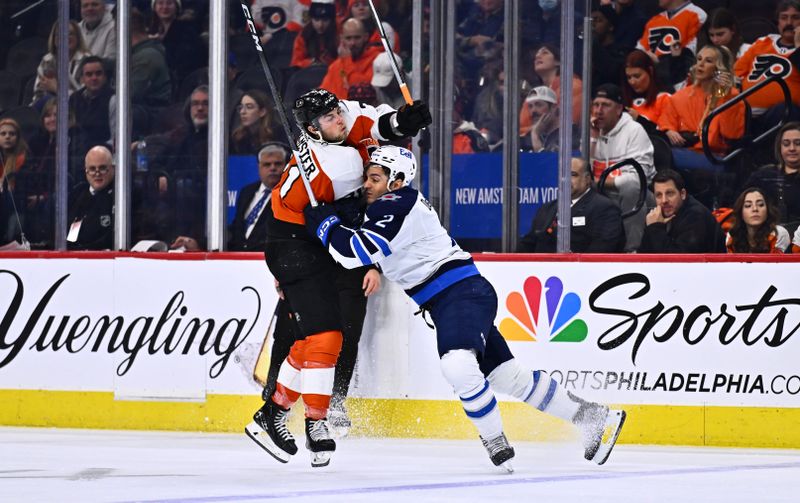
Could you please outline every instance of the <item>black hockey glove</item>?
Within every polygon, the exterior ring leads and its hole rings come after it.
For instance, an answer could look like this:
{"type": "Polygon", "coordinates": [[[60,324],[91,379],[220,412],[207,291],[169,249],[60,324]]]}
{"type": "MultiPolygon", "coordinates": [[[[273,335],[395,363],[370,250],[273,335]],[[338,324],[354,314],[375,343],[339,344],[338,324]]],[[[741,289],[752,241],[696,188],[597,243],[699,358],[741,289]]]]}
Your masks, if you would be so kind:
{"type": "Polygon", "coordinates": [[[432,117],[428,106],[424,101],[416,100],[410,105],[407,104],[402,106],[397,110],[396,117],[398,130],[405,135],[410,136],[414,136],[418,133],[420,129],[424,128],[432,123],[432,117]]]}
{"type": "Polygon", "coordinates": [[[354,228],[359,227],[363,222],[363,218],[366,207],[366,201],[359,190],[359,193],[343,198],[336,200],[332,204],[335,209],[337,214],[341,218],[343,226],[354,228]]]}
{"type": "Polygon", "coordinates": [[[329,231],[335,226],[340,225],[341,220],[333,206],[321,202],[316,208],[309,204],[305,207],[304,212],[307,230],[314,236],[321,241],[324,246],[327,246],[329,238],[329,231]]]}

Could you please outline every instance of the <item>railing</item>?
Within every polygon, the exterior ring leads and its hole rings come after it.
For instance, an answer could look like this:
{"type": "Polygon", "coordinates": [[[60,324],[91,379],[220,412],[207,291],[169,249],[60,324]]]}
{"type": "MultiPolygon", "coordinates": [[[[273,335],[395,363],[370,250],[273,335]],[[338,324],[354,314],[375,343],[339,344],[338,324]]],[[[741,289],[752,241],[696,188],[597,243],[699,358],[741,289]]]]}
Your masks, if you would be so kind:
{"type": "Polygon", "coordinates": [[[637,202],[632,209],[622,214],[622,219],[627,218],[639,212],[644,205],[648,188],[647,179],[642,166],[635,159],[629,158],[606,168],[601,174],[598,181],[598,189],[599,193],[604,194],[605,188],[605,181],[611,172],[626,166],[633,166],[637,173],[640,182],[639,195],[637,202]]]}
{"type": "MultiPolygon", "coordinates": [[[[777,74],[767,79],[739,94],[727,102],[716,108],[707,116],[702,128],[701,137],[704,154],[711,163],[717,165],[727,163],[739,155],[745,150],[745,146],[740,146],[729,153],[724,157],[717,157],[712,151],[708,140],[709,128],[712,121],[715,117],[744,100],[749,96],[776,81],[781,88],[784,96],[784,102],[785,106],[783,116],[780,122],[749,142],[753,145],[761,143],[788,122],[791,111],[792,102],[790,90],[784,79],[777,74]]],[[[745,123],[750,124],[749,120],[745,123]]]]}

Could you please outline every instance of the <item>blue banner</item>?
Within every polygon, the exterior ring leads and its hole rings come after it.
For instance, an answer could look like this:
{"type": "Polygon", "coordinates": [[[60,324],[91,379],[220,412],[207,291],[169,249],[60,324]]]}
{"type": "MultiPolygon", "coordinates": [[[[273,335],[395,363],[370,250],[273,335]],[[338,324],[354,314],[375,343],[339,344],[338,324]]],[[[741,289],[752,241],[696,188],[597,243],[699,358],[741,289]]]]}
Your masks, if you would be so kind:
{"type": "MultiPolygon", "coordinates": [[[[501,153],[453,154],[451,185],[451,223],[450,234],[457,239],[499,239],[502,235],[502,177],[503,157],[501,153]]],[[[519,202],[519,235],[527,234],[536,212],[543,203],[556,199],[558,178],[557,153],[520,153],[518,198],[519,202]]],[[[236,199],[242,187],[258,180],[258,169],[256,156],[228,156],[228,166],[226,202],[228,207],[227,222],[232,222],[235,212],[236,199]]],[[[428,155],[423,157],[423,178],[428,176],[428,155]]]]}
{"type": "Polygon", "coordinates": [[[232,156],[228,156],[227,185],[227,189],[225,201],[227,206],[227,223],[230,224],[235,216],[235,207],[237,198],[241,188],[258,180],[258,167],[257,160],[255,155],[241,156],[232,156]]]}
{"type": "MultiPolygon", "coordinates": [[[[502,237],[503,170],[503,157],[501,153],[477,153],[475,154],[454,154],[452,160],[450,215],[450,234],[457,239],[498,239],[502,237]]],[[[518,198],[519,202],[519,221],[518,236],[528,232],[536,212],[542,204],[557,199],[558,167],[558,154],[549,153],[520,153],[518,198]]],[[[423,162],[424,176],[428,175],[428,156],[424,156],[423,162]]]]}

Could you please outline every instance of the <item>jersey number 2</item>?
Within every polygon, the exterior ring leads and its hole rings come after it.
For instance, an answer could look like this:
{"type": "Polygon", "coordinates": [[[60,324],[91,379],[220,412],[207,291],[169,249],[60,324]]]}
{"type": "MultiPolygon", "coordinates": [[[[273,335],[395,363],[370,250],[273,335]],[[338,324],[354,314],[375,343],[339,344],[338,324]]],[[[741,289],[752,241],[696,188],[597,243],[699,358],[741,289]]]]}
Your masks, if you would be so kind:
{"type": "Polygon", "coordinates": [[[380,227],[382,228],[386,228],[386,224],[391,223],[389,222],[393,221],[394,215],[386,215],[386,216],[376,222],[375,221],[375,225],[380,227]]]}

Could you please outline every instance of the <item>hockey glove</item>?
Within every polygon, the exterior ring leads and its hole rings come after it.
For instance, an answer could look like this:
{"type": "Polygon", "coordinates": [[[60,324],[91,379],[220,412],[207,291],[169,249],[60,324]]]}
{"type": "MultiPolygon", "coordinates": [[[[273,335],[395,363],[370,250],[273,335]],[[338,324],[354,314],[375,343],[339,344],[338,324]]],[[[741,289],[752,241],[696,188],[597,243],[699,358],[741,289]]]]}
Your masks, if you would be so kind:
{"type": "Polygon", "coordinates": [[[304,212],[306,227],[310,233],[321,241],[324,246],[327,246],[329,239],[329,232],[335,226],[340,225],[341,220],[333,206],[320,203],[316,208],[309,204],[305,207],[304,212]]]}
{"type": "Polygon", "coordinates": [[[420,129],[424,128],[432,123],[432,116],[427,104],[423,101],[419,100],[415,100],[411,105],[406,104],[399,108],[396,114],[397,126],[398,131],[408,136],[414,136],[418,133],[420,129]]]}
{"type": "Polygon", "coordinates": [[[341,220],[342,225],[353,228],[359,227],[363,222],[364,213],[366,209],[366,201],[360,192],[359,193],[336,200],[332,204],[341,220]]]}

